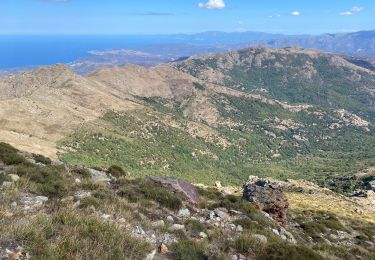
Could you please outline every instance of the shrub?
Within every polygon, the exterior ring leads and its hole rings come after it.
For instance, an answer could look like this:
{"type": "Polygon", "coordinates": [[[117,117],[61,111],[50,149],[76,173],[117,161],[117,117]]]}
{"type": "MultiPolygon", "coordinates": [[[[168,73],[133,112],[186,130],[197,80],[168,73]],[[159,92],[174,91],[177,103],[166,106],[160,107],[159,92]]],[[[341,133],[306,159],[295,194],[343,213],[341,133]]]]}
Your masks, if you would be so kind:
{"type": "Polygon", "coordinates": [[[173,244],[172,247],[173,255],[173,259],[180,260],[203,260],[208,259],[208,258],[205,253],[203,246],[194,241],[188,240],[184,240],[173,244]]]}
{"type": "Polygon", "coordinates": [[[6,174],[2,173],[0,173],[0,188],[2,184],[2,183],[6,181],[10,181],[9,175],[8,177],[6,174]]]}
{"type": "Polygon", "coordinates": [[[274,243],[269,245],[266,249],[265,254],[264,254],[258,259],[278,259],[299,260],[303,259],[316,260],[320,260],[324,259],[322,256],[315,252],[311,249],[305,246],[288,244],[288,243],[283,242],[281,243],[274,243]]]}
{"type": "Polygon", "coordinates": [[[33,184],[35,190],[33,191],[41,195],[52,197],[61,197],[65,196],[68,190],[68,187],[72,182],[66,178],[65,169],[63,166],[49,166],[41,167],[36,165],[26,164],[21,164],[14,168],[12,171],[21,177],[29,180],[33,184]]]}
{"type": "Polygon", "coordinates": [[[260,241],[252,237],[251,234],[243,234],[234,240],[233,245],[237,252],[241,253],[245,255],[257,256],[263,254],[266,246],[266,243],[260,241]]]}
{"type": "Polygon", "coordinates": [[[71,171],[71,172],[76,174],[80,176],[81,177],[86,179],[91,177],[90,171],[87,169],[83,167],[74,167],[71,171]]]}
{"type": "Polygon", "coordinates": [[[141,183],[139,187],[146,198],[149,199],[153,200],[157,202],[161,205],[168,208],[173,210],[177,210],[181,208],[182,206],[182,201],[178,198],[170,191],[164,188],[158,186],[154,183],[150,181],[145,181],[141,183]]]}
{"type": "Polygon", "coordinates": [[[0,143],[0,161],[7,165],[11,165],[20,164],[26,161],[24,157],[18,154],[18,150],[11,146],[11,145],[1,142],[0,143]]]}
{"type": "Polygon", "coordinates": [[[41,163],[45,165],[51,165],[52,162],[51,159],[46,157],[42,155],[37,154],[33,154],[33,159],[34,159],[36,163],[41,163]]]}
{"type": "Polygon", "coordinates": [[[145,200],[152,200],[158,202],[161,206],[166,207],[173,210],[179,210],[182,206],[182,201],[178,198],[172,192],[167,189],[161,187],[150,181],[146,180],[136,180],[132,181],[126,180],[122,180],[124,181],[118,182],[120,187],[118,194],[119,196],[126,197],[129,201],[134,203],[137,202],[141,202],[145,200]]]}
{"type": "Polygon", "coordinates": [[[186,222],[186,226],[190,233],[194,236],[198,236],[200,232],[206,232],[206,228],[204,224],[203,224],[197,220],[189,220],[186,222]]]}
{"type": "Polygon", "coordinates": [[[90,196],[82,199],[81,198],[80,204],[80,208],[85,208],[90,207],[92,206],[96,208],[100,206],[101,205],[101,201],[98,199],[94,197],[90,196]]]}
{"type": "Polygon", "coordinates": [[[122,168],[122,167],[115,165],[113,165],[108,168],[108,172],[113,176],[117,178],[122,177],[127,175],[125,171],[122,168]]]}

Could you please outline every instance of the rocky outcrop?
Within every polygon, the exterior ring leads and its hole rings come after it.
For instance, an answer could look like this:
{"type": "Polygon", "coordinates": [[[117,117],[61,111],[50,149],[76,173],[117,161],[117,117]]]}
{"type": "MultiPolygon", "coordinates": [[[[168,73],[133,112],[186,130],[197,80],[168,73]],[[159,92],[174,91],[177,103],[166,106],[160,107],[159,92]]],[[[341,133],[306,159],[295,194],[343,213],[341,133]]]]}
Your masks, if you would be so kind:
{"type": "Polygon", "coordinates": [[[249,176],[248,180],[245,184],[243,188],[243,197],[248,201],[253,204],[258,208],[263,211],[269,214],[279,225],[283,226],[287,226],[287,220],[286,216],[287,210],[289,205],[287,197],[283,194],[283,186],[279,183],[266,179],[260,178],[256,176],[249,176]]]}
{"type": "Polygon", "coordinates": [[[366,188],[369,190],[371,190],[375,192],[375,180],[368,182],[366,188]]]}
{"type": "Polygon", "coordinates": [[[198,206],[200,201],[199,196],[199,194],[196,188],[190,183],[184,180],[177,179],[172,177],[158,177],[152,176],[148,178],[148,179],[161,186],[170,189],[177,194],[182,197],[183,200],[187,202],[193,206],[198,206]]]}

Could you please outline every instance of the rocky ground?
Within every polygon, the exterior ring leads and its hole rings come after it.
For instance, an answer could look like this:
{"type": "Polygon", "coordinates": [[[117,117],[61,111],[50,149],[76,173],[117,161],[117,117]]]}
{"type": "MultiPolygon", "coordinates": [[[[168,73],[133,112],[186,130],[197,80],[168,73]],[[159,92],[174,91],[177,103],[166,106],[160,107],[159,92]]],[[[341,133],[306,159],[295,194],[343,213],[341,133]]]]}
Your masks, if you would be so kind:
{"type": "Polygon", "coordinates": [[[372,259],[375,254],[374,208],[367,202],[373,200],[373,191],[366,191],[367,197],[345,197],[308,182],[291,180],[284,182],[250,176],[244,187],[223,187],[218,181],[214,187],[191,184],[183,180],[167,177],[149,177],[142,179],[134,179],[116,165],[106,169],[94,169],[64,165],[41,156],[22,153],[2,143],[0,151],[0,248],[0,259],[194,259],[372,259]]]}

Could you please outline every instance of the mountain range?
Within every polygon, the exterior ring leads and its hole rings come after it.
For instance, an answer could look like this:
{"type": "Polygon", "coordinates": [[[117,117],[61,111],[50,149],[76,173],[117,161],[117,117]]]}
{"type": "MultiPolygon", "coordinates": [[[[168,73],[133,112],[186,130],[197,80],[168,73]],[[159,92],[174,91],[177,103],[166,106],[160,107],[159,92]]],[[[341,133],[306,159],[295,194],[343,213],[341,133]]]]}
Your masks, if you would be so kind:
{"type": "MultiPolygon", "coordinates": [[[[297,47],[274,48],[253,47],[224,52],[197,55],[148,68],[132,64],[119,67],[100,68],[87,75],[80,75],[67,65],[58,64],[0,78],[0,259],[209,259],[372,259],[374,254],[375,138],[375,71],[363,60],[297,47]]],[[[144,55],[140,53],[111,51],[110,55],[144,55]]],[[[103,55],[99,51],[92,55],[103,55]]]]}
{"type": "Polygon", "coordinates": [[[375,118],[374,94],[375,78],[373,71],[350,62],[342,57],[307,49],[295,48],[274,49],[259,47],[223,53],[191,57],[185,60],[149,68],[133,65],[122,67],[100,69],[86,76],[80,76],[63,64],[1,78],[0,140],[30,152],[39,153],[74,164],[105,166],[117,164],[139,176],[150,174],[183,176],[190,180],[210,183],[216,179],[237,184],[248,172],[280,177],[301,177],[331,185],[331,180],[348,176],[373,165],[375,156],[373,123],[375,118]]]}
{"type": "MultiPolygon", "coordinates": [[[[135,47],[91,50],[69,63],[73,70],[82,75],[86,75],[102,67],[121,66],[128,64],[135,64],[148,67],[183,59],[195,55],[223,52],[240,49],[248,47],[265,46],[277,48],[296,46],[317,49],[323,51],[342,55],[359,65],[374,70],[375,66],[375,31],[362,31],[351,33],[325,34],[313,36],[309,35],[287,35],[256,32],[234,32],[230,33],[222,32],[207,32],[189,35],[182,34],[178,35],[158,35],[140,36],[133,38],[123,38],[124,45],[129,40],[134,41],[137,39],[143,43],[135,47]],[[154,41],[164,43],[155,45],[154,41]]],[[[0,77],[19,72],[31,70],[42,66],[37,64],[29,64],[28,66],[0,69],[0,77]]],[[[115,44],[119,45],[119,39],[115,44]]]]}

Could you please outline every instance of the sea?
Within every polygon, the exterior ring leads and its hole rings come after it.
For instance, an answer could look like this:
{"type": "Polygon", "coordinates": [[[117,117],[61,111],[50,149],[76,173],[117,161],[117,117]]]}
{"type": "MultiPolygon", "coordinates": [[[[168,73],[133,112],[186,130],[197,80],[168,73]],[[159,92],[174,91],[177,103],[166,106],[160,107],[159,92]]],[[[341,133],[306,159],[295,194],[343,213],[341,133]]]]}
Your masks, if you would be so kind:
{"type": "Polygon", "coordinates": [[[128,48],[133,48],[146,45],[171,44],[183,43],[184,41],[175,37],[159,36],[148,36],[96,35],[0,35],[0,69],[11,68],[24,67],[36,65],[49,65],[59,63],[68,63],[73,61],[80,57],[88,55],[88,52],[94,50],[102,50],[128,48]]]}

